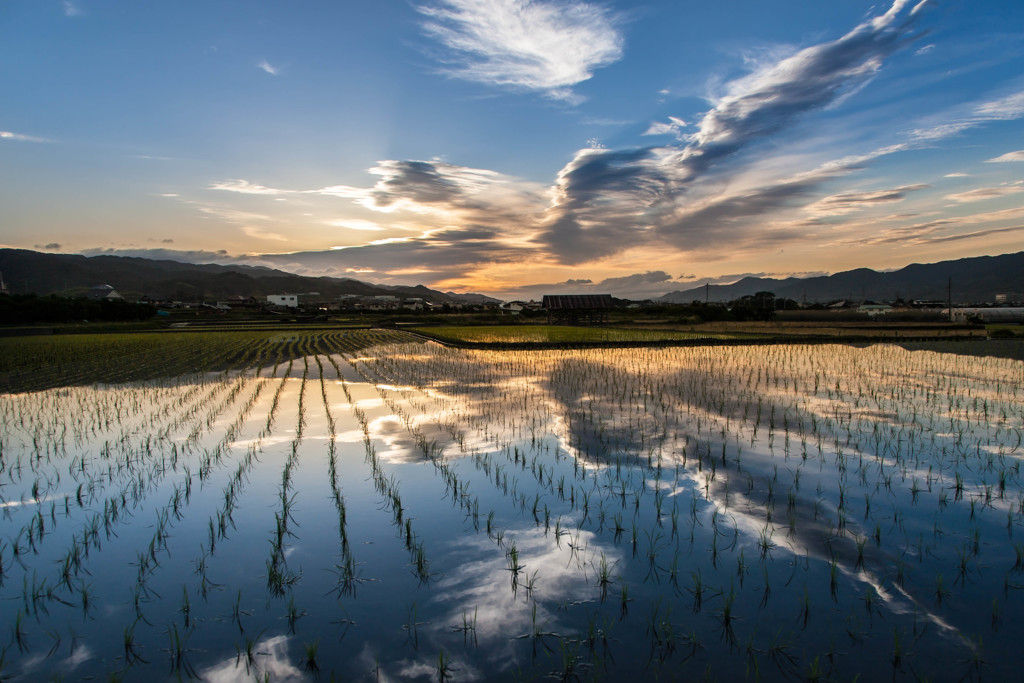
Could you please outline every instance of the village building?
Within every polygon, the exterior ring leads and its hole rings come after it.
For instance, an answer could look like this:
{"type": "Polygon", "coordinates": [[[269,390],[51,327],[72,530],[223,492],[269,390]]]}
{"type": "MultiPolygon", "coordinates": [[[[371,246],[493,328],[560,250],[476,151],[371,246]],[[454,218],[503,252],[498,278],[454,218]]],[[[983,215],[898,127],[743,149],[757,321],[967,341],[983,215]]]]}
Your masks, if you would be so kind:
{"type": "Polygon", "coordinates": [[[859,305],[857,312],[864,313],[872,317],[885,314],[894,310],[892,306],[884,304],[866,304],[859,305]]]}
{"type": "Polygon", "coordinates": [[[524,302],[518,301],[503,302],[499,307],[500,312],[503,314],[509,314],[515,316],[519,315],[524,310],[525,306],[524,302]]]}
{"type": "Polygon", "coordinates": [[[267,295],[267,302],[272,305],[293,308],[297,308],[299,305],[299,295],[295,294],[273,294],[271,295],[267,295]]]}
{"type": "Polygon", "coordinates": [[[220,302],[233,309],[240,308],[258,308],[258,302],[253,296],[243,296],[237,295],[235,296],[229,296],[226,301],[220,302]]]}
{"type": "Polygon", "coordinates": [[[591,294],[587,295],[543,295],[542,308],[548,312],[548,324],[586,325],[605,324],[608,320],[608,313],[614,306],[613,298],[607,294],[591,294]]]}

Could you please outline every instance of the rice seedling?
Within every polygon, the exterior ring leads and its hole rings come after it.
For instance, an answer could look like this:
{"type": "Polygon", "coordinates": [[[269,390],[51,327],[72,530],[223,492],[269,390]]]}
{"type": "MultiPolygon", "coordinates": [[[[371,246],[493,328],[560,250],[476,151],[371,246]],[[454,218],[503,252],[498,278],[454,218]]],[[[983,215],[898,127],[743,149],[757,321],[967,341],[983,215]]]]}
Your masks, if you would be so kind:
{"type": "Polygon", "coordinates": [[[311,673],[315,676],[319,675],[320,668],[317,661],[320,639],[318,638],[312,642],[303,644],[304,652],[304,670],[311,673]]]}
{"type": "Polygon", "coordinates": [[[443,683],[451,678],[453,674],[456,670],[453,666],[449,657],[442,648],[439,652],[436,669],[436,675],[439,683],[443,683]]]}

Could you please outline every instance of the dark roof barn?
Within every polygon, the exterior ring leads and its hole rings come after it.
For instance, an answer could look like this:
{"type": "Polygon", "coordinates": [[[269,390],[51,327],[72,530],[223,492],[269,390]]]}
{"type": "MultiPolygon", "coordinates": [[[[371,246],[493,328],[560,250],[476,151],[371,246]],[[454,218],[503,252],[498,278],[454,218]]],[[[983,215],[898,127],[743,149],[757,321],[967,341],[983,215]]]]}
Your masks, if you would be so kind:
{"type": "Polygon", "coordinates": [[[607,312],[615,307],[613,299],[609,294],[589,294],[585,295],[543,295],[542,308],[548,311],[548,324],[598,324],[607,322],[607,312]]]}

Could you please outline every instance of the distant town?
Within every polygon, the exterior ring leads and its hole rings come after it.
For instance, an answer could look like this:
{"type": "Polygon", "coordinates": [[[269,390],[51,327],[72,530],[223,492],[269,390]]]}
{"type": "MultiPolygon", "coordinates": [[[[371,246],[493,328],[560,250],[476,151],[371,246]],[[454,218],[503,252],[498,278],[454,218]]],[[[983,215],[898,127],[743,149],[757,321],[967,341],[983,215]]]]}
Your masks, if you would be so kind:
{"type": "MultiPolygon", "coordinates": [[[[435,303],[420,297],[404,297],[393,295],[359,295],[347,294],[331,297],[315,292],[269,294],[264,296],[233,296],[220,301],[188,302],[144,296],[133,302],[153,307],[157,311],[194,311],[214,315],[236,313],[276,315],[300,315],[324,317],[334,314],[355,313],[435,314],[454,313],[487,313],[514,318],[547,318],[550,323],[599,324],[608,322],[610,311],[680,314],[687,312],[698,322],[722,320],[824,320],[890,319],[903,322],[948,320],[953,322],[1024,323],[1024,297],[1019,293],[996,294],[993,301],[951,307],[949,302],[938,300],[896,300],[881,302],[866,300],[839,300],[827,303],[807,303],[781,297],[767,291],[743,296],[729,302],[693,301],[688,304],[649,300],[635,301],[615,298],[607,294],[552,294],[537,300],[527,300],[435,303]]],[[[102,284],[91,288],[86,297],[90,301],[127,302],[126,298],[110,285],[102,284]]]]}

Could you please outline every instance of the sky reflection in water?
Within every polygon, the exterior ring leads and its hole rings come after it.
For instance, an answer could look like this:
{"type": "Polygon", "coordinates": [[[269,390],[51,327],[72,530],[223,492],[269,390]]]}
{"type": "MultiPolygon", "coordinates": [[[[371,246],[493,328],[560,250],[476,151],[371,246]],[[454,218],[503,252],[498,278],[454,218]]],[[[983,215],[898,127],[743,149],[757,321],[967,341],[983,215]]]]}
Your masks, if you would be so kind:
{"type": "Polygon", "coordinates": [[[1021,362],[909,351],[898,347],[757,347],[484,353],[417,344],[298,361],[287,375],[207,377],[200,385],[134,387],[126,394],[83,387],[0,397],[4,447],[2,617],[12,625],[5,670],[24,676],[93,675],[144,669],[150,675],[299,680],[332,672],[346,678],[483,680],[531,675],[634,677],[711,673],[722,680],[749,675],[752,665],[766,678],[809,675],[817,665],[836,675],[890,676],[1008,675],[1018,667],[1020,554],[1021,362]],[[59,443],[55,426],[72,425],[59,443]]]}

